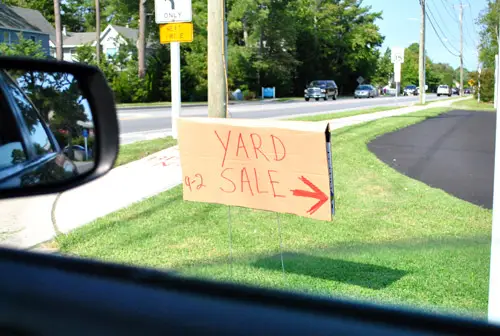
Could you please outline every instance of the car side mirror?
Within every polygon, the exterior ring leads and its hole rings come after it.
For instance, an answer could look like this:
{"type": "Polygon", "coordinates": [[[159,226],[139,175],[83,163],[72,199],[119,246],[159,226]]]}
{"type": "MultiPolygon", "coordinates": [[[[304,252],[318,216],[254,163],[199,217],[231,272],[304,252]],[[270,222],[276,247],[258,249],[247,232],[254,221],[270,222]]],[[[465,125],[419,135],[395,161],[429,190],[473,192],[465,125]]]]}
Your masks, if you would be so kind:
{"type": "Polygon", "coordinates": [[[118,123],[113,95],[102,72],[96,67],[73,63],[25,58],[0,57],[0,199],[28,195],[37,195],[63,191],[95,179],[109,171],[113,165],[118,151],[119,139],[118,123]]]}

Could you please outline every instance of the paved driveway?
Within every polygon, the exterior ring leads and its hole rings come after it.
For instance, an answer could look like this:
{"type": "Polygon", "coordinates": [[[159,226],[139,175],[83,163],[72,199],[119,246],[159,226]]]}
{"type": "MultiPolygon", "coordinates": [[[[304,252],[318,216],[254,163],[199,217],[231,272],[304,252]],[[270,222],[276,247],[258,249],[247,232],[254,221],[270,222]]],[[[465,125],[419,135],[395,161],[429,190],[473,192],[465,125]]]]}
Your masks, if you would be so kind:
{"type": "Polygon", "coordinates": [[[371,151],[377,155],[379,159],[405,175],[421,181],[433,187],[439,188],[459,198],[487,208],[492,208],[494,158],[495,120],[496,113],[488,112],[452,111],[437,117],[431,118],[393,133],[386,134],[372,141],[368,146],[371,151]]]}

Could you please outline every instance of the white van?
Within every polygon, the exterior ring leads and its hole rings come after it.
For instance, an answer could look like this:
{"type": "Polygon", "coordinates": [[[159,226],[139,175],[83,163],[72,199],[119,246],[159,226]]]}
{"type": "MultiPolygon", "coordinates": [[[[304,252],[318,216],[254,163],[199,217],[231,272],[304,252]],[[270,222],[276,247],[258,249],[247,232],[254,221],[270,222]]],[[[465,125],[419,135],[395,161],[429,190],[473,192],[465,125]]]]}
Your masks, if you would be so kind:
{"type": "Polygon", "coordinates": [[[450,98],[452,94],[451,87],[447,85],[439,85],[438,89],[437,90],[437,95],[438,97],[442,95],[448,95],[450,98]]]}

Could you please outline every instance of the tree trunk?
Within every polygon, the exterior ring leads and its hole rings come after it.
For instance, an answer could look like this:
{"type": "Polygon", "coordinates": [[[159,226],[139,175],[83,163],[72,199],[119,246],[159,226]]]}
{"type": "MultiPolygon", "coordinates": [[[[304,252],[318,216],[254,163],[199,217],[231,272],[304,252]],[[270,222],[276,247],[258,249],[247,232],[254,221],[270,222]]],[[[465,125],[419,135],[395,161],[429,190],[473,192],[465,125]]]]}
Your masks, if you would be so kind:
{"type": "Polygon", "coordinates": [[[56,56],[57,60],[63,60],[63,43],[62,30],[61,19],[60,4],[60,0],[54,0],[54,16],[55,20],[56,38],[56,56]]]}
{"type": "Polygon", "coordinates": [[[99,0],[95,0],[95,5],[96,25],[96,59],[97,65],[100,65],[101,48],[100,41],[100,34],[101,30],[100,25],[100,7],[99,0]]]}
{"type": "Polygon", "coordinates": [[[145,51],[145,46],[146,24],[146,19],[145,4],[146,0],[139,0],[139,31],[138,46],[137,44],[138,50],[138,77],[142,79],[145,75],[146,70],[145,51]]]}

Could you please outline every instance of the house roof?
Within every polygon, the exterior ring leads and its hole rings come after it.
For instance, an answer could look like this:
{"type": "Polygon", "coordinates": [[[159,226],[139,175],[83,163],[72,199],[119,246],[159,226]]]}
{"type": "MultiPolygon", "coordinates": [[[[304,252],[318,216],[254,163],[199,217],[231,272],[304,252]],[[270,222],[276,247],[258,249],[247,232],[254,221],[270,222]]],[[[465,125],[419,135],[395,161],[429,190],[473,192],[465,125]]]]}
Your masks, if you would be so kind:
{"type": "Polygon", "coordinates": [[[63,37],[63,46],[78,46],[90,43],[93,43],[96,39],[96,33],[94,32],[86,32],[80,33],[68,32],[66,36],[63,37]]]}
{"type": "Polygon", "coordinates": [[[51,40],[55,41],[55,29],[39,11],[31,9],[13,6],[8,6],[0,3],[0,27],[2,27],[19,30],[39,31],[39,32],[48,34],[51,40]]]}
{"type": "Polygon", "coordinates": [[[137,29],[119,26],[113,25],[109,25],[114,29],[121,35],[127,39],[129,39],[133,41],[134,43],[138,38],[139,30],[137,29]]]}

